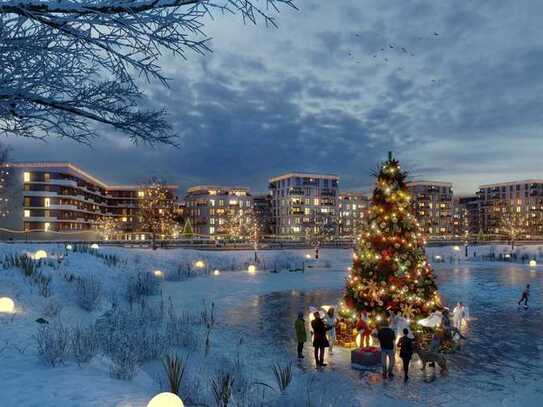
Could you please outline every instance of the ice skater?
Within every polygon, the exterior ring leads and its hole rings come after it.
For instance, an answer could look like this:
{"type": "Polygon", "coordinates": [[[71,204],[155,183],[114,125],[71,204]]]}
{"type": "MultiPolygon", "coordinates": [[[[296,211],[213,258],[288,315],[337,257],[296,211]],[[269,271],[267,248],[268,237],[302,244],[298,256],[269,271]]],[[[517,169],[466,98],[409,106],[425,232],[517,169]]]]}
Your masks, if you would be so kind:
{"type": "Polygon", "coordinates": [[[409,372],[409,366],[413,353],[413,340],[409,336],[409,331],[406,327],[403,330],[403,336],[399,340],[397,344],[400,350],[399,355],[402,360],[403,364],[404,374],[404,382],[407,382],[409,378],[408,376],[409,372]]]}
{"type": "Polygon", "coordinates": [[[299,313],[296,321],[295,322],[295,330],[297,342],[297,347],[298,359],[302,359],[304,358],[303,354],[303,350],[304,344],[307,340],[307,334],[306,330],[305,321],[303,317],[303,313],[299,313]]]}
{"type": "Polygon", "coordinates": [[[522,295],[518,303],[519,308],[521,304],[524,300],[524,308],[527,309],[528,307],[528,301],[530,293],[530,284],[527,284],[526,288],[525,289],[522,293],[522,295]]]}
{"type": "Polygon", "coordinates": [[[326,336],[327,327],[321,318],[320,314],[318,311],[314,313],[314,318],[311,325],[313,332],[313,339],[314,353],[316,365],[317,368],[326,366],[327,364],[324,363],[324,356],[325,348],[329,346],[328,340],[326,336]]]}
{"type": "Polygon", "coordinates": [[[327,329],[327,336],[329,343],[329,355],[333,354],[333,349],[336,339],[336,322],[335,311],[333,307],[330,307],[327,312],[325,317],[325,321],[327,329]]]}

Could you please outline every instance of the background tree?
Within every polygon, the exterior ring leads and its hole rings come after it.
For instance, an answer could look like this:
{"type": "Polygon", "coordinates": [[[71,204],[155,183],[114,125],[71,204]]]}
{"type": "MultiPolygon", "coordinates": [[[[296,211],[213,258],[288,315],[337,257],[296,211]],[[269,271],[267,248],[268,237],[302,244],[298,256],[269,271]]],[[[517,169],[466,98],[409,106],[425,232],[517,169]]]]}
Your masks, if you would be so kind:
{"type": "Polygon", "coordinates": [[[214,11],[240,13],[246,22],[256,23],[260,20],[275,26],[274,16],[279,5],[294,6],[293,0],[43,0],[3,0],[0,4],[0,119],[0,134],[42,138],[52,134],[88,143],[93,136],[95,124],[106,125],[127,135],[135,142],[160,143],[173,143],[173,133],[164,110],[139,109],[143,96],[136,78],[141,77],[148,81],[153,80],[166,84],[166,78],[161,70],[159,59],[166,52],[183,57],[187,51],[202,53],[209,51],[207,38],[203,32],[203,19],[214,11]]]}
{"type": "Polygon", "coordinates": [[[121,223],[119,219],[112,216],[104,216],[99,218],[96,224],[96,228],[98,232],[102,235],[103,239],[108,240],[114,239],[119,232],[121,232],[121,223]]]}
{"type": "Polygon", "coordinates": [[[346,289],[343,305],[347,308],[342,311],[352,316],[365,309],[372,321],[384,320],[389,312],[402,313],[406,318],[413,319],[428,315],[433,311],[440,307],[440,300],[432,270],[426,259],[424,248],[425,242],[418,223],[412,214],[410,204],[411,197],[405,183],[407,174],[400,169],[399,162],[390,155],[389,159],[382,164],[377,175],[377,180],[372,199],[368,231],[363,234],[353,256],[352,270],[347,278],[346,289]]]}
{"type": "Polygon", "coordinates": [[[176,216],[176,206],[175,197],[169,187],[158,180],[153,180],[143,188],[138,198],[138,230],[151,236],[153,248],[156,248],[156,242],[157,238],[171,238],[175,232],[177,224],[175,220],[176,216]]]}
{"type": "Polygon", "coordinates": [[[495,208],[495,213],[498,218],[498,233],[505,235],[510,242],[511,246],[511,251],[515,250],[514,249],[515,242],[519,237],[528,233],[529,225],[529,217],[524,213],[517,209],[518,207],[508,205],[495,208]]]}
{"type": "Polygon", "coordinates": [[[9,183],[9,167],[7,167],[9,156],[9,149],[0,142],[0,218],[8,216],[10,211],[9,183]]]}

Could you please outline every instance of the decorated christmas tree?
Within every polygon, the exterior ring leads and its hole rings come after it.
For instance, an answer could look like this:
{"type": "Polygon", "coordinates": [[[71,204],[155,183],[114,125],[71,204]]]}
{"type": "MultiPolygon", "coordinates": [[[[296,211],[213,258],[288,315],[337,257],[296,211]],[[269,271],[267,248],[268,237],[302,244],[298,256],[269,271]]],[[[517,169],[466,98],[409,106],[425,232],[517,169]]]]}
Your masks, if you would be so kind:
{"type": "Polygon", "coordinates": [[[389,159],[382,164],[376,176],[377,180],[373,195],[368,230],[359,237],[358,245],[353,255],[353,265],[347,279],[342,312],[347,316],[354,318],[363,310],[367,311],[370,324],[375,325],[384,320],[393,312],[402,314],[406,318],[412,321],[428,316],[432,312],[441,308],[439,295],[431,268],[427,261],[424,250],[425,240],[419,229],[418,223],[411,212],[411,197],[406,185],[406,172],[401,170],[399,163],[389,152],[389,159]]]}

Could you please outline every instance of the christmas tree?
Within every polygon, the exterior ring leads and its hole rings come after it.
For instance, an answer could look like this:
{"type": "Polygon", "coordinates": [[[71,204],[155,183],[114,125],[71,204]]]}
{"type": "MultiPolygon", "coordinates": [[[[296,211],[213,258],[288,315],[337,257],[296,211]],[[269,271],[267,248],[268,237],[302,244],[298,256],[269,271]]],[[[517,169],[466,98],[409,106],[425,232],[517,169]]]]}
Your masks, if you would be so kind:
{"type": "Polygon", "coordinates": [[[370,323],[375,324],[385,320],[391,312],[400,313],[406,318],[412,320],[428,316],[432,312],[441,308],[439,295],[431,268],[427,261],[424,249],[425,241],[418,224],[411,212],[411,198],[406,185],[406,172],[402,171],[397,160],[389,152],[389,159],[382,164],[376,176],[377,180],[372,199],[368,231],[360,235],[358,245],[353,255],[353,265],[347,280],[342,312],[347,316],[356,317],[361,310],[367,311],[370,323]]]}

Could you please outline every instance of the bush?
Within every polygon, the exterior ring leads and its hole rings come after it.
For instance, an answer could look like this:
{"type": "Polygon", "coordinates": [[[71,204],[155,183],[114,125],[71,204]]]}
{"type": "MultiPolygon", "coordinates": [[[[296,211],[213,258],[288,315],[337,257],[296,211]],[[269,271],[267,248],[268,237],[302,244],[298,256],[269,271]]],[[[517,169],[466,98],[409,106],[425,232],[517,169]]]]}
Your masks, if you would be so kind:
{"type": "Polygon", "coordinates": [[[176,353],[165,357],[163,361],[163,365],[166,375],[168,379],[169,386],[169,390],[171,393],[178,394],[181,386],[181,382],[185,371],[186,365],[187,360],[179,357],[176,353]]]}
{"type": "Polygon", "coordinates": [[[51,324],[40,326],[36,335],[35,336],[38,354],[45,364],[53,367],[64,362],[69,352],[69,332],[59,321],[51,324]]]}
{"type": "Polygon", "coordinates": [[[286,388],[288,387],[292,380],[292,368],[290,364],[283,367],[277,364],[273,368],[274,377],[275,377],[278,388],[281,393],[285,392],[286,388]]]}
{"type": "Polygon", "coordinates": [[[151,273],[145,272],[138,272],[135,277],[130,278],[128,282],[126,296],[129,303],[131,304],[139,299],[144,296],[148,296],[158,294],[160,286],[160,279],[151,273]]]}
{"type": "Polygon", "coordinates": [[[123,380],[131,380],[135,375],[140,363],[137,355],[135,351],[132,347],[131,341],[126,337],[119,337],[115,347],[112,350],[111,356],[112,365],[110,369],[110,373],[111,377],[123,380]]]}
{"type": "Polygon", "coordinates": [[[62,309],[62,304],[55,300],[56,299],[52,299],[47,302],[43,308],[42,313],[44,317],[51,319],[57,317],[60,313],[62,309]]]}
{"type": "Polygon", "coordinates": [[[218,371],[216,378],[211,379],[211,387],[216,404],[217,407],[227,407],[231,399],[234,382],[234,378],[231,373],[222,371],[218,371]]]}
{"type": "Polygon", "coordinates": [[[90,311],[95,310],[100,302],[101,297],[102,293],[102,284],[96,278],[92,277],[83,277],[77,279],[75,286],[76,301],[79,306],[85,310],[90,311]]]}
{"type": "Polygon", "coordinates": [[[98,350],[98,345],[96,336],[92,327],[84,328],[78,326],[73,329],[70,337],[71,341],[71,348],[73,356],[79,366],[90,361],[96,354],[98,350]]]}

